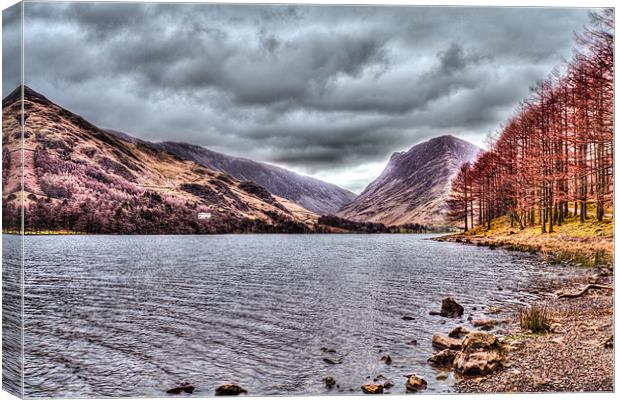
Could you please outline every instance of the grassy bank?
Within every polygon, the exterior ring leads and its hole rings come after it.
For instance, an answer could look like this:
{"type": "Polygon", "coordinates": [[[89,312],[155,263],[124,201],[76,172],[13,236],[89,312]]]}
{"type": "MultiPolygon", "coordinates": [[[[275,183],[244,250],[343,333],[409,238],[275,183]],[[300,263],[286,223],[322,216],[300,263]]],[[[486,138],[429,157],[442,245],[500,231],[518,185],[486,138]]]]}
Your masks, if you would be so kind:
{"type": "Polygon", "coordinates": [[[582,224],[578,217],[570,217],[560,226],[554,226],[554,233],[541,233],[541,226],[530,226],[522,230],[515,226],[511,227],[509,217],[505,216],[493,220],[489,229],[485,226],[480,226],[467,232],[442,237],[439,240],[467,243],[505,248],[513,250],[540,253],[553,262],[568,262],[588,267],[604,265],[611,265],[613,261],[613,217],[607,217],[600,222],[595,219],[588,219],[582,224]]]}

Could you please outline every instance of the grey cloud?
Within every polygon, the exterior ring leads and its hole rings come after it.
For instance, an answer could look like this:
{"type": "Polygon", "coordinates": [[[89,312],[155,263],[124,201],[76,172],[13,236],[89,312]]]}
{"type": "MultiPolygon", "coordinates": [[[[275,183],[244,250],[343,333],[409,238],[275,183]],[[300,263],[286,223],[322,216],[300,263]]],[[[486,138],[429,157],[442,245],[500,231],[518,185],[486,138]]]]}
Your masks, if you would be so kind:
{"type": "MultiPolygon", "coordinates": [[[[179,140],[208,146],[215,150],[284,165],[303,172],[326,176],[342,176],[345,169],[385,160],[392,152],[406,149],[427,137],[447,133],[480,138],[500,125],[536,81],[571,54],[573,33],[588,21],[587,10],[562,8],[489,8],[261,6],[185,4],[50,3],[26,3],[26,83],[62,105],[105,127],[113,128],[151,140],[179,140]]],[[[333,183],[358,188],[359,176],[354,181],[338,181],[333,183]]],[[[11,26],[5,26],[5,37],[11,37],[11,26]]]]}

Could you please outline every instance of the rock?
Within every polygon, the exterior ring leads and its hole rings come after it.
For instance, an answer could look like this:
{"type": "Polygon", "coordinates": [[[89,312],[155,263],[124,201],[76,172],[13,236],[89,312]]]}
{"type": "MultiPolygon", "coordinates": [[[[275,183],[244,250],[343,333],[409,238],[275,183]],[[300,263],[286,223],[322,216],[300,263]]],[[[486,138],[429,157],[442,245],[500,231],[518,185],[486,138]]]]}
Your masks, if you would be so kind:
{"type": "Polygon", "coordinates": [[[437,348],[443,349],[460,350],[463,342],[459,339],[453,338],[443,335],[439,333],[434,333],[432,339],[432,345],[437,348]]]}
{"type": "Polygon", "coordinates": [[[179,394],[183,392],[190,394],[195,390],[194,386],[188,383],[184,383],[179,386],[168,390],[165,392],[168,394],[179,394]]]}
{"type": "Polygon", "coordinates": [[[472,320],[471,322],[474,327],[477,327],[483,330],[490,330],[497,325],[498,321],[494,319],[480,319],[476,320],[472,320]]]}
{"type": "Polygon", "coordinates": [[[390,356],[388,355],[384,355],[386,356],[381,357],[381,361],[383,361],[386,365],[390,365],[392,364],[392,360],[390,356]]]}
{"type": "Polygon", "coordinates": [[[320,350],[324,352],[331,353],[336,353],[336,350],[334,349],[329,348],[325,347],[321,347],[321,349],[320,350]]]}
{"type": "Polygon", "coordinates": [[[407,321],[411,321],[416,319],[415,318],[411,316],[404,316],[400,319],[407,321]]]}
{"type": "Polygon", "coordinates": [[[434,354],[427,361],[434,366],[439,367],[451,366],[458,352],[454,350],[446,349],[441,351],[434,354]]]}
{"type": "Polygon", "coordinates": [[[373,380],[373,382],[378,382],[387,380],[387,378],[381,374],[377,375],[373,380]]]}
{"type": "Polygon", "coordinates": [[[458,326],[453,329],[452,330],[448,335],[450,338],[461,338],[471,332],[466,328],[462,326],[458,326]]]}
{"type": "Polygon", "coordinates": [[[441,313],[437,311],[431,311],[430,310],[429,315],[433,316],[437,316],[442,314],[441,313]]]}
{"type": "Polygon", "coordinates": [[[336,385],[336,381],[333,377],[329,376],[328,376],[324,378],[324,382],[327,387],[331,389],[332,387],[336,385]]]}
{"type": "Polygon", "coordinates": [[[247,394],[247,391],[245,389],[238,385],[233,383],[229,383],[219,386],[215,391],[215,395],[221,396],[224,395],[232,395],[247,394]]]}
{"type": "Polygon", "coordinates": [[[481,349],[485,350],[489,350],[499,348],[499,342],[496,336],[491,333],[483,332],[471,332],[465,336],[462,342],[462,347],[463,351],[473,351],[481,349]]]}
{"type": "Polygon", "coordinates": [[[405,384],[406,390],[410,392],[416,392],[427,389],[427,382],[421,377],[414,374],[410,374],[412,375],[409,375],[407,380],[405,384]]]}
{"type": "Polygon", "coordinates": [[[380,384],[372,383],[374,384],[365,384],[361,386],[362,391],[367,394],[382,394],[384,389],[384,386],[380,384]]]}
{"type": "Polygon", "coordinates": [[[464,311],[464,307],[459,304],[451,297],[447,297],[442,300],[442,304],[440,314],[441,316],[451,318],[457,318],[463,315],[464,311]]]}
{"type": "Polygon", "coordinates": [[[414,340],[409,341],[407,344],[415,346],[419,343],[416,342],[418,341],[414,339],[414,340]]]}
{"type": "Polygon", "coordinates": [[[501,312],[501,308],[492,306],[492,307],[489,308],[489,313],[492,314],[497,314],[501,312]]]}
{"type": "Polygon", "coordinates": [[[447,380],[449,377],[449,373],[445,371],[441,371],[436,375],[436,379],[439,380],[447,380]]]}
{"type": "Polygon", "coordinates": [[[496,349],[491,351],[459,352],[456,356],[453,365],[456,371],[461,374],[469,376],[486,375],[500,368],[504,359],[496,349]]]}
{"type": "Polygon", "coordinates": [[[453,363],[455,370],[461,374],[470,376],[485,375],[494,371],[500,368],[504,360],[501,346],[495,335],[485,332],[472,332],[465,336],[462,343],[462,351],[457,354],[453,363]]]}
{"type": "Polygon", "coordinates": [[[612,335],[605,340],[604,345],[605,348],[613,348],[614,346],[614,336],[612,335]]]}
{"type": "Polygon", "coordinates": [[[323,358],[323,361],[328,364],[332,365],[336,364],[340,364],[342,362],[339,360],[334,360],[327,358],[323,358]]]}
{"type": "Polygon", "coordinates": [[[381,382],[381,385],[382,383],[384,389],[389,389],[394,386],[394,383],[390,380],[384,376],[380,374],[373,379],[373,382],[381,382]]]}
{"type": "Polygon", "coordinates": [[[550,342],[554,343],[555,344],[563,344],[564,342],[563,338],[561,337],[556,337],[551,339],[550,338],[550,342]]]}

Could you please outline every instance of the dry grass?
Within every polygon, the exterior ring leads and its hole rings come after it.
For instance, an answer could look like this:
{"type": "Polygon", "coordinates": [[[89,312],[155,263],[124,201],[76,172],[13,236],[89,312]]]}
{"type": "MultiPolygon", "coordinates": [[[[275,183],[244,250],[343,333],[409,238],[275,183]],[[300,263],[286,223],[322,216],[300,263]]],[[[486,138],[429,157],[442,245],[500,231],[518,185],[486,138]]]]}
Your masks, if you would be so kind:
{"type": "Polygon", "coordinates": [[[551,262],[570,262],[588,267],[611,264],[613,260],[613,217],[608,213],[602,222],[590,217],[582,224],[578,217],[571,216],[560,226],[555,226],[553,233],[541,233],[540,225],[529,226],[521,230],[515,226],[511,227],[509,217],[503,216],[492,221],[490,230],[485,226],[481,226],[461,235],[463,240],[472,242],[503,247],[513,250],[541,253],[551,262]]]}
{"type": "Polygon", "coordinates": [[[551,326],[551,319],[550,314],[546,307],[537,305],[533,305],[531,306],[522,308],[519,313],[519,323],[522,330],[534,333],[545,333],[549,331],[551,326]]]}

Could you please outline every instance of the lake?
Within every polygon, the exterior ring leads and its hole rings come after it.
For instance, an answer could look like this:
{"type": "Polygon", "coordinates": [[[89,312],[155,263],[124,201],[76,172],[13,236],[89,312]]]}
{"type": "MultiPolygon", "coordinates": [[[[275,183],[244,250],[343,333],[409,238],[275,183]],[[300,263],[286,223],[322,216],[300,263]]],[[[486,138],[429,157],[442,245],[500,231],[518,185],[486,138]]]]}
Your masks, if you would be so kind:
{"type": "Polygon", "coordinates": [[[450,392],[454,377],[442,382],[435,379],[437,371],[425,362],[432,353],[431,338],[434,331],[447,332],[460,321],[428,315],[430,311],[439,309],[443,296],[452,295],[465,307],[464,324],[468,315],[483,315],[482,307],[499,306],[504,310],[499,319],[511,314],[516,307],[539,296],[534,292],[550,280],[564,279],[581,272],[573,268],[547,265],[536,255],[432,241],[430,235],[329,235],[120,236],[25,236],[25,395],[50,397],[163,396],[166,390],[186,380],[196,386],[195,396],[212,395],[219,384],[236,381],[252,395],[360,394],[360,386],[380,374],[395,382],[390,393],[404,393],[405,374],[418,373],[429,381],[428,392],[450,392]],[[326,389],[322,381],[327,375],[334,377],[341,388],[326,389]],[[389,354],[394,363],[387,365],[379,359],[389,354]],[[324,358],[337,362],[329,365],[324,358]]]}

